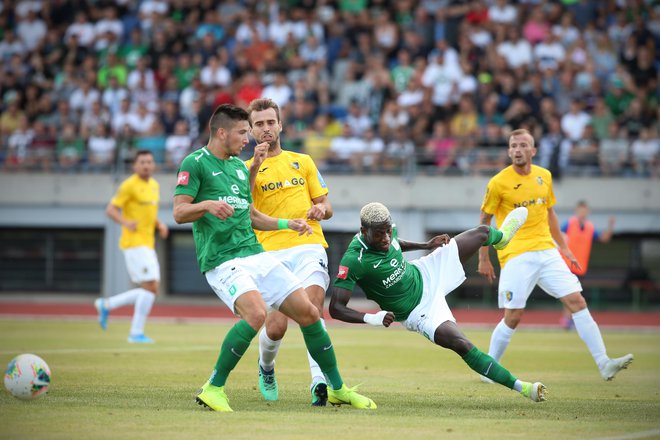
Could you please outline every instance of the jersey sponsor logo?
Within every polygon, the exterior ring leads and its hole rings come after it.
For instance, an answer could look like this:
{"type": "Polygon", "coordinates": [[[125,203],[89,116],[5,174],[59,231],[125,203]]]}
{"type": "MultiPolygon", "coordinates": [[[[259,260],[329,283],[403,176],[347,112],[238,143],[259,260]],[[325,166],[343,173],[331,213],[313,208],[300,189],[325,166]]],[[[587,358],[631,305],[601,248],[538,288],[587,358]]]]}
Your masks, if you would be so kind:
{"type": "Polygon", "coordinates": [[[238,186],[239,185],[233,184],[232,183],[231,188],[232,192],[235,194],[239,194],[240,190],[238,186]]]}
{"type": "Polygon", "coordinates": [[[393,267],[397,267],[399,263],[394,257],[390,262],[390,265],[393,267]]]}
{"type": "Polygon", "coordinates": [[[545,197],[541,197],[543,198],[532,199],[518,203],[513,204],[514,208],[523,207],[528,207],[538,205],[546,205],[547,203],[547,198],[545,197]]]}
{"type": "Polygon", "coordinates": [[[225,202],[231,206],[235,209],[248,209],[249,207],[249,203],[247,200],[240,197],[234,196],[222,196],[218,199],[225,202]]]}
{"type": "Polygon", "coordinates": [[[292,162],[291,165],[293,169],[299,170],[300,168],[300,166],[298,162],[292,162]]]}
{"type": "Polygon", "coordinates": [[[347,277],[349,269],[348,267],[339,265],[339,268],[337,276],[338,279],[343,279],[344,281],[347,277]]]}
{"type": "Polygon", "coordinates": [[[217,176],[223,173],[221,172],[223,171],[216,171],[218,172],[213,171],[212,174],[213,176],[217,176]]]}
{"type": "Polygon", "coordinates": [[[284,188],[295,186],[304,186],[306,181],[302,178],[295,178],[295,177],[290,180],[285,180],[282,182],[271,182],[264,184],[260,185],[262,191],[265,192],[271,191],[279,189],[284,188]]]}
{"type": "Polygon", "coordinates": [[[514,187],[513,189],[516,190],[523,184],[520,183],[515,186],[514,187]]]}
{"type": "Polygon", "coordinates": [[[404,259],[401,265],[394,270],[388,277],[382,280],[383,285],[387,289],[394,285],[402,279],[406,271],[406,263],[404,259]]]}
{"type": "Polygon", "coordinates": [[[189,181],[189,172],[187,171],[180,171],[177,177],[177,185],[188,185],[189,181]]]}
{"type": "Polygon", "coordinates": [[[327,188],[327,186],[320,172],[320,171],[317,170],[317,178],[322,188],[327,188]]]}
{"type": "Polygon", "coordinates": [[[243,170],[237,169],[236,171],[237,175],[240,180],[246,180],[245,173],[244,174],[243,170]]]}

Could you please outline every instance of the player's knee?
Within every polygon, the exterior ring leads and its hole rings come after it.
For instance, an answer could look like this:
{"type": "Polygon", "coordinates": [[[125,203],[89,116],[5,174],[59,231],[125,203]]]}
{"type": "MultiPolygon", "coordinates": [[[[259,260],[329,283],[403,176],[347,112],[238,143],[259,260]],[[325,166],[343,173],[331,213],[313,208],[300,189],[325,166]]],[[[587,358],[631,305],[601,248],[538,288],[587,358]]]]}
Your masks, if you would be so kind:
{"type": "Polygon", "coordinates": [[[512,315],[510,316],[506,316],[504,319],[505,323],[509,328],[514,329],[518,326],[521,320],[521,316],[516,315],[512,315]]]}
{"type": "Polygon", "coordinates": [[[242,319],[246,321],[256,332],[264,325],[266,319],[267,313],[265,308],[254,308],[242,314],[242,319]]]}
{"type": "Polygon", "coordinates": [[[275,318],[270,314],[266,320],[266,333],[269,338],[274,341],[281,340],[284,336],[287,330],[288,324],[288,319],[283,315],[282,315],[275,318]]]}
{"type": "Polygon", "coordinates": [[[490,227],[487,225],[481,225],[474,228],[476,234],[481,242],[486,242],[487,239],[490,231],[490,227]]]}
{"type": "Polygon", "coordinates": [[[301,313],[297,320],[297,323],[302,326],[306,326],[311,325],[317,322],[320,318],[319,312],[317,308],[310,301],[309,304],[305,311],[301,313]]]}

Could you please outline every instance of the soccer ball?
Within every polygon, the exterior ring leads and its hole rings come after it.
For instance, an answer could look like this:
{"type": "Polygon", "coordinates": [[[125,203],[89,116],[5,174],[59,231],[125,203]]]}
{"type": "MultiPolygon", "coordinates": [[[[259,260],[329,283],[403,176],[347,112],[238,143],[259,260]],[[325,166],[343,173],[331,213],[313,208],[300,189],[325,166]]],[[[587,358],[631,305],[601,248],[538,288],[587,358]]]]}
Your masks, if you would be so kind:
{"type": "Polygon", "coordinates": [[[47,392],[50,384],[51,371],[45,361],[39,357],[33,354],[20,354],[10,361],[5,372],[4,383],[7,390],[15,397],[22,400],[27,400],[36,399],[47,392]]]}

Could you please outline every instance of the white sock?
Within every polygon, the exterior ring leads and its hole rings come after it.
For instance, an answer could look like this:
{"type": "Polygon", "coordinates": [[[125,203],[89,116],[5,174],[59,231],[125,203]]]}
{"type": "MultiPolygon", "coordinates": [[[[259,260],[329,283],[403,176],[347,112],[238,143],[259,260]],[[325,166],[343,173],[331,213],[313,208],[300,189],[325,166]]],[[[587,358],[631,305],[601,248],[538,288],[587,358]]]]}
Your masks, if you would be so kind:
{"type": "Polygon", "coordinates": [[[606,348],[604,343],[598,326],[587,308],[586,308],[578,312],[572,314],[572,316],[576,330],[578,334],[587,346],[598,367],[602,368],[609,358],[607,357],[606,348]]]}
{"type": "Polygon", "coordinates": [[[141,288],[136,288],[110,297],[105,300],[105,305],[108,310],[112,310],[123,306],[135,304],[139,295],[145,290],[141,288]]]}
{"type": "Polygon", "coordinates": [[[523,382],[517,379],[516,380],[514,383],[513,388],[514,391],[521,392],[522,390],[523,382]]]}
{"type": "Polygon", "coordinates": [[[515,329],[510,329],[506,324],[503,318],[498,324],[492,333],[489,350],[489,355],[499,362],[509,344],[515,329]]]}
{"type": "Polygon", "coordinates": [[[141,292],[136,299],[130,334],[133,335],[139,335],[144,334],[144,329],[146,321],[155,300],[155,294],[145,289],[140,289],[141,292]]]}
{"type": "Polygon", "coordinates": [[[261,331],[259,337],[259,363],[262,368],[266,371],[270,371],[274,368],[275,360],[282,340],[274,341],[268,337],[265,326],[261,331]]]}
{"type": "MultiPolygon", "coordinates": [[[[308,359],[309,363],[312,380],[312,384],[319,382],[326,382],[325,377],[318,364],[311,356],[309,352],[307,352],[308,359]]],[[[326,329],[326,325],[324,320],[322,317],[320,320],[322,325],[324,329],[326,329]]]]}

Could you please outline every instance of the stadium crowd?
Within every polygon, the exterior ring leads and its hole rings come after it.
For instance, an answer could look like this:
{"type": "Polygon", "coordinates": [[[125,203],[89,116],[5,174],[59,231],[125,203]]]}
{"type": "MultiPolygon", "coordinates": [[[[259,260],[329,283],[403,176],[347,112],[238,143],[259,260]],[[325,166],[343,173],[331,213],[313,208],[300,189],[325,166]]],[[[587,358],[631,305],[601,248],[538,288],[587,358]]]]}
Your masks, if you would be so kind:
{"type": "Polygon", "coordinates": [[[183,156],[207,142],[206,122],[217,104],[233,103],[246,107],[251,100],[263,96],[273,98],[283,110],[287,148],[310,154],[321,170],[341,172],[387,172],[422,169],[429,173],[490,174],[505,166],[507,133],[514,128],[527,128],[534,134],[538,149],[537,161],[555,174],[589,175],[660,176],[660,130],[659,81],[660,5],[646,0],[519,0],[452,1],[448,0],[222,0],[84,0],[20,1],[0,0],[0,161],[3,171],[33,170],[102,171],[125,165],[137,149],[151,149],[162,169],[176,169],[183,156]]]}

